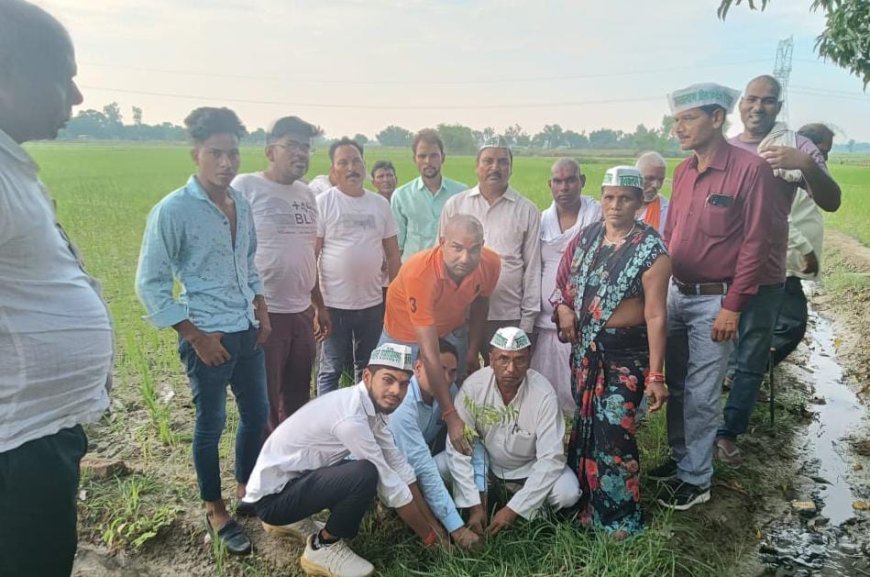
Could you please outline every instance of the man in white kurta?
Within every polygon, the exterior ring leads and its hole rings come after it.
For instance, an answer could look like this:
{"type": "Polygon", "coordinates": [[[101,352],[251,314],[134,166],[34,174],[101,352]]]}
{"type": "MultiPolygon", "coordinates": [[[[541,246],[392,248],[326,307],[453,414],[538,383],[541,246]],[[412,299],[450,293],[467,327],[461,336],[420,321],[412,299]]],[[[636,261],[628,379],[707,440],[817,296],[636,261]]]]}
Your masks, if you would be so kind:
{"type": "Polygon", "coordinates": [[[566,416],[573,417],[576,405],[571,388],[570,369],[571,344],[559,342],[557,327],[553,320],[553,304],[557,271],[566,247],[581,229],[601,219],[601,210],[598,202],[582,194],[585,178],[577,161],[570,158],[563,158],[556,161],[552,167],[549,183],[553,198],[551,206],[543,212],[541,220],[541,257],[542,269],[541,292],[541,311],[536,320],[537,340],[530,367],[540,373],[551,383],[556,392],[560,408],[566,416]]]}
{"type": "Polygon", "coordinates": [[[466,379],[455,400],[455,407],[463,421],[476,433],[475,450],[471,456],[459,452],[447,442],[448,465],[454,484],[454,500],[458,508],[471,508],[468,527],[481,532],[488,524],[488,533],[494,534],[511,525],[519,517],[532,519],[546,502],[555,509],[570,508],[580,499],[578,476],[567,467],[563,449],[565,426],[552,385],[540,373],[529,369],[531,343],[525,332],[515,327],[498,329],[491,342],[490,366],[477,371],[466,379]],[[478,489],[485,486],[490,473],[496,479],[503,481],[508,490],[516,489],[508,503],[496,512],[487,524],[485,496],[478,489]],[[477,449],[481,444],[486,452],[477,449]]]}

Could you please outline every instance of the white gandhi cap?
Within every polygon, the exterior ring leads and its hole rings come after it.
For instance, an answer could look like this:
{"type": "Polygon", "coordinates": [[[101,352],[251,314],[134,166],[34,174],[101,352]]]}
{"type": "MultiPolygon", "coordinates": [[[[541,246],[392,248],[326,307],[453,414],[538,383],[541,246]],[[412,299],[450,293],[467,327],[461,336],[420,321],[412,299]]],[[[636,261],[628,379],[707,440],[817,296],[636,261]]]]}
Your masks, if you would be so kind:
{"type": "Polygon", "coordinates": [[[374,365],[394,368],[409,372],[413,372],[411,347],[404,345],[389,343],[384,343],[376,348],[371,354],[368,365],[370,366],[374,365]]]}
{"type": "Polygon", "coordinates": [[[530,340],[526,333],[521,329],[516,327],[506,327],[498,329],[489,344],[495,348],[508,351],[517,351],[531,346],[530,340]]]}
{"type": "Polygon", "coordinates": [[[644,181],[643,177],[638,169],[632,166],[621,165],[610,168],[606,172],[601,186],[626,187],[631,187],[644,190],[644,181]]]}
{"type": "Polygon", "coordinates": [[[710,105],[718,105],[725,109],[727,113],[731,113],[740,94],[738,90],[714,83],[701,83],[677,90],[667,95],[672,115],[694,108],[710,105]]]}

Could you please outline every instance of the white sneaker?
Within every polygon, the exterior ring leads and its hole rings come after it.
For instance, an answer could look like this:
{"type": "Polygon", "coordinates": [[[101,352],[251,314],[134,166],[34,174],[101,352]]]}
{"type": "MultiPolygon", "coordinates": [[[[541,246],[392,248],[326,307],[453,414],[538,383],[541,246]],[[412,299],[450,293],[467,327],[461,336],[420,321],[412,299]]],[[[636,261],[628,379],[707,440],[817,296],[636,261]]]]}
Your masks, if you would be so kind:
{"type": "Polygon", "coordinates": [[[313,536],[308,536],[305,549],[300,559],[300,565],[307,575],[327,577],[368,577],[375,571],[372,564],[352,551],[343,539],[327,546],[322,546],[317,550],[312,549],[312,542],[313,536]]]}
{"type": "Polygon", "coordinates": [[[325,527],[325,523],[313,519],[309,517],[290,524],[277,526],[261,522],[266,532],[281,535],[288,535],[296,538],[304,542],[306,541],[308,537],[318,532],[325,527]]]}

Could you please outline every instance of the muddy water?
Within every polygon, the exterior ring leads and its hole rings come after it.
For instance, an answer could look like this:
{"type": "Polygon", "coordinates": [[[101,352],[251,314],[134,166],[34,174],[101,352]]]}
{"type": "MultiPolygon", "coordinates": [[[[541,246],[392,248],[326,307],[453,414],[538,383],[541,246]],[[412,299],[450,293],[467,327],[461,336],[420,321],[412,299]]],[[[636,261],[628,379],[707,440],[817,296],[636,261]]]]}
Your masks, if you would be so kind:
{"type": "Polygon", "coordinates": [[[811,408],[814,412],[813,421],[808,430],[806,446],[807,453],[817,464],[815,475],[818,480],[824,480],[818,493],[818,498],[823,504],[821,513],[833,525],[838,525],[856,515],[851,504],[856,500],[848,478],[851,468],[842,455],[847,445],[842,439],[860,426],[863,410],[857,397],[843,380],[843,371],[836,361],[836,343],[831,323],[818,315],[814,315],[813,344],[811,351],[809,368],[813,371],[814,395],[818,402],[811,408]]]}
{"type": "Polygon", "coordinates": [[[811,341],[809,362],[805,368],[811,372],[807,382],[813,387],[814,401],[809,408],[814,415],[804,438],[802,475],[810,482],[798,488],[797,500],[815,502],[817,512],[808,514],[792,513],[769,524],[760,549],[761,560],[767,567],[766,575],[805,577],[848,577],[870,575],[867,523],[851,506],[859,498],[850,481],[851,466],[846,458],[848,444],[845,438],[861,426],[865,410],[844,379],[844,373],[836,358],[837,341],[831,323],[817,314],[812,314],[810,327],[811,341]]]}

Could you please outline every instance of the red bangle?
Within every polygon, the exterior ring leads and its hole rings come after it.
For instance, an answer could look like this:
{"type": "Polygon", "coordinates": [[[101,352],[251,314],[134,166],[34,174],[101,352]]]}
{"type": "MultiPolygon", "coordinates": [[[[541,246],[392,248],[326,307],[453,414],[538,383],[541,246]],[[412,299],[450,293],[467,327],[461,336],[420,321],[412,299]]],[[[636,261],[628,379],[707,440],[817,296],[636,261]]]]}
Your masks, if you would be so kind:
{"type": "Polygon", "coordinates": [[[445,421],[448,416],[457,412],[455,406],[443,412],[442,411],[441,419],[445,421]]]}
{"type": "Polygon", "coordinates": [[[423,539],[423,543],[424,547],[429,547],[433,545],[437,542],[438,538],[437,533],[432,529],[429,534],[423,539]]]}

